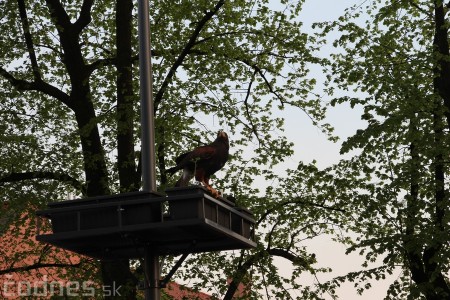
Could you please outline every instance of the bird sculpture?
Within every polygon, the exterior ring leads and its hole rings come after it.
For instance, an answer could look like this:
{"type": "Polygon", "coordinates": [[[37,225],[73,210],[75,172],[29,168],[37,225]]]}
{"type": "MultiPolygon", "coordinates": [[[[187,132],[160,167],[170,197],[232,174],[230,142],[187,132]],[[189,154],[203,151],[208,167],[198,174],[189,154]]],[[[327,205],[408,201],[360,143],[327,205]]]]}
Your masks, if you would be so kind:
{"type": "Polygon", "coordinates": [[[178,181],[176,182],[175,187],[185,187],[193,177],[199,182],[210,192],[213,197],[217,198],[220,196],[220,192],[213,188],[209,183],[211,176],[223,167],[228,160],[229,152],[229,141],[227,133],[222,130],[218,132],[217,137],[211,144],[198,147],[189,152],[182,154],[175,159],[176,166],[169,168],[166,172],[171,175],[180,170],[184,170],[178,181]]]}

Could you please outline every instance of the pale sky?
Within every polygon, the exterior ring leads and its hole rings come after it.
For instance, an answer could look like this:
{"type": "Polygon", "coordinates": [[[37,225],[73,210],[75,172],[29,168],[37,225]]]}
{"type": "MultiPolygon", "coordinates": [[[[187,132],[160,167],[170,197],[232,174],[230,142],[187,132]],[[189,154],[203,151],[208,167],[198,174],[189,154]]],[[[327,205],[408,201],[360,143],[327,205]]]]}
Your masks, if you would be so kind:
{"type": "MultiPolygon", "coordinates": [[[[293,156],[277,167],[282,172],[288,168],[295,168],[300,161],[307,163],[316,160],[319,168],[323,168],[338,162],[342,158],[339,154],[340,144],[328,141],[327,136],[311,124],[311,120],[298,110],[286,110],[277,114],[285,118],[285,134],[289,140],[295,143],[293,156]]],[[[351,255],[345,255],[345,247],[332,241],[328,236],[321,236],[308,242],[309,253],[316,253],[317,262],[316,267],[331,267],[335,272],[320,276],[319,281],[324,282],[336,276],[344,275],[349,272],[360,270],[363,260],[355,254],[351,255]]],[[[328,21],[334,20],[343,14],[345,9],[360,4],[366,0],[306,0],[299,18],[303,23],[305,32],[313,22],[328,21]]],[[[326,122],[330,123],[335,129],[335,134],[341,138],[341,142],[355,133],[357,129],[364,128],[366,124],[360,118],[362,108],[350,109],[349,105],[340,105],[330,109],[327,115],[326,122]]],[[[379,300],[385,298],[387,287],[399,274],[394,274],[391,278],[382,282],[371,281],[373,288],[361,296],[357,295],[352,283],[344,284],[338,291],[339,299],[344,300],[362,299],[367,300],[379,300]]],[[[290,263],[280,258],[275,258],[282,274],[289,274],[291,267],[290,263]]],[[[320,69],[311,69],[311,74],[319,83],[323,78],[323,74],[320,69]]],[[[307,276],[300,278],[302,284],[313,283],[315,279],[307,276]]],[[[323,101],[330,101],[331,99],[324,96],[323,101]]],[[[321,51],[326,55],[327,46],[321,51]]],[[[322,87],[318,85],[316,92],[320,91],[322,87]]],[[[260,183],[262,187],[268,183],[260,183]]],[[[274,0],[274,3],[279,3],[279,0],[274,0]]],[[[325,296],[325,299],[332,299],[325,296]]]]}
{"type": "MultiPolygon", "coordinates": [[[[307,163],[316,160],[319,167],[326,167],[339,161],[340,157],[339,153],[340,143],[335,143],[328,141],[326,136],[313,126],[307,116],[299,117],[299,113],[291,111],[282,113],[286,119],[286,132],[289,141],[295,141],[295,156],[284,164],[292,168],[300,161],[307,163]]],[[[315,253],[318,262],[316,266],[333,268],[333,273],[319,277],[319,280],[324,281],[333,277],[353,271],[361,270],[362,259],[355,254],[351,255],[345,255],[345,247],[332,241],[327,237],[319,237],[312,240],[308,243],[311,253],[315,253]]],[[[335,20],[344,13],[345,8],[361,4],[365,0],[307,0],[299,18],[305,24],[305,30],[314,22],[335,20]]],[[[352,135],[360,128],[364,128],[365,124],[360,118],[361,108],[353,110],[347,105],[340,105],[328,111],[327,120],[335,129],[335,134],[343,139],[352,135]]],[[[371,281],[373,288],[361,296],[356,293],[352,283],[346,284],[338,291],[339,299],[348,300],[356,299],[373,300],[379,300],[385,298],[388,285],[400,274],[395,274],[383,282],[371,281]]],[[[288,272],[289,268],[280,258],[280,267],[288,272]]],[[[321,72],[315,72],[318,80],[323,76],[321,72]]],[[[330,101],[324,96],[324,101],[330,101]]],[[[314,279],[310,278],[311,284],[314,279]]]]}

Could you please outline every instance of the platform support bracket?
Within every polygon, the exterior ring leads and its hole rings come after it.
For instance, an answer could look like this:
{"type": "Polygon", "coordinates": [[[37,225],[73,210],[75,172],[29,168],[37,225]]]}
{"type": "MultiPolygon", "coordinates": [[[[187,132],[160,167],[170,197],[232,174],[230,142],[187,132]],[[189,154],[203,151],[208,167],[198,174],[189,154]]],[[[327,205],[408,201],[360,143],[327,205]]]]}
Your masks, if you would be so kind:
{"type": "Polygon", "coordinates": [[[169,272],[160,282],[160,286],[161,288],[165,288],[170,280],[174,274],[179,268],[185,260],[189,254],[187,251],[186,253],[184,253],[176,263],[169,272]]]}

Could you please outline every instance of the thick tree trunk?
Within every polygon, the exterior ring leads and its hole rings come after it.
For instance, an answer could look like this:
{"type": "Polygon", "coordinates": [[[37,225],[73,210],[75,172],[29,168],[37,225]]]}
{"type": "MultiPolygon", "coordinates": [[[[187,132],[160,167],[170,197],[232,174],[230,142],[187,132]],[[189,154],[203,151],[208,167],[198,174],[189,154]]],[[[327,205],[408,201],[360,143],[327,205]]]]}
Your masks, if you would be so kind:
{"type": "MultiPolygon", "coordinates": [[[[442,237],[446,237],[445,227],[446,211],[448,204],[445,187],[445,179],[446,169],[444,159],[444,152],[445,147],[444,136],[444,128],[450,128],[450,71],[448,33],[448,29],[445,20],[445,12],[443,1],[435,0],[434,5],[435,27],[433,60],[435,65],[433,85],[437,97],[434,101],[433,111],[434,131],[434,148],[435,152],[433,161],[434,177],[434,213],[431,217],[434,234],[430,237],[421,254],[419,250],[414,250],[407,247],[407,255],[412,278],[419,288],[427,300],[450,299],[450,288],[443,274],[445,270],[441,268],[440,262],[441,260],[443,244],[447,242],[442,237]],[[443,123],[445,118],[448,124],[443,123]]],[[[411,189],[412,198],[418,198],[415,186],[414,179],[411,179],[412,184],[411,189]]],[[[407,235],[413,236],[415,231],[411,228],[407,228],[407,235]]],[[[414,157],[413,148],[410,154],[414,157]]]]}
{"type": "MultiPolygon", "coordinates": [[[[406,258],[412,277],[412,278],[417,285],[421,285],[427,282],[427,281],[422,260],[422,249],[419,248],[415,239],[415,233],[417,225],[417,216],[419,212],[419,183],[420,179],[419,158],[416,142],[418,141],[413,141],[410,145],[410,179],[409,177],[410,185],[410,194],[406,196],[407,206],[406,210],[405,231],[405,235],[403,241],[403,246],[405,250],[406,258]]],[[[416,135],[418,131],[415,118],[414,117],[410,119],[409,131],[412,137],[416,135]]]]}
{"type": "MultiPolygon", "coordinates": [[[[134,116],[133,102],[134,98],[132,78],[132,11],[133,5],[131,0],[122,0],[116,2],[116,46],[117,56],[116,60],[117,76],[116,82],[117,88],[117,154],[118,152],[117,160],[120,190],[122,192],[126,192],[138,190],[140,179],[136,171],[136,167],[134,149],[134,130],[133,126],[134,116]]],[[[105,293],[105,299],[136,299],[136,279],[130,270],[128,259],[118,261],[101,261],[102,278],[104,286],[109,288],[112,293],[105,293]]]]}
{"type": "Polygon", "coordinates": [[[444,128],[450,128],[450,48],[448,40],[448,22],[445,18],[446,12],[444,5],[444,1],[435,0],[435,32],[434,43],[436,64],[434,82],[434,89],[439,94],[443,101],[437,100],[434,124],[435,142],[437,151],[434,162],[435,176],[435,205],[434,226],[436,231],[436,235],[433,239],[428,248],[425,249],[423,257],[425,266],[425,270],[429,277],[433,287],[437,295],[436,299],[450,299],[450,287],[444,275],[444,271],[438,263],[442,254],[443,243],[448,243],[440,237],[447,237],[446,227],[447,211],[449,201],[445,187],[446,174],[448,170],[446,166],[444,151],[446,145],[444,134],[444,128]],[[444,124],[444,114],[448,124],[444,124]]]}
{"type": "MultiPolygon", "coordinates": [[[[439,263],[442,247],[444,240],[440,237],[445,237],[444,226],[445,208],[446,196],[444,183],[445,179],[445,168],[443,160],[443,154],[439,150],[443,150],[443,133],[444,125],[443,106],[440,99],[435,100],[434,115],[434,128],[435,146],[436,152],[433,165],[434,171],[434,184],[435,208],[434,215],[431,216],[434,226],[433,230],[434,234],[430,237],[427,243],[424,247],[419,247],[421,241],[417,241],[415,232],[418,225],[416,217],[420,212],[419,208],[419,182],[420,176],[419,161],[420,157],[416,148],[416,141],[413,141],[410,146],[411,161],[410,168],[410,194],[407,198],[407,212],[405,227],[404,247],[409,269],[413,280],[427,300],[449,299],[450,295],[450,290],[443,275],[441,267],[439,263]]],[[[417,130],[412,120],[410,128],[413,136],[417,130]]]]}
{"type": "Polygon", "coordinates": [[[100,138],[98,127],[96,123],[96,118],[92,102],[86,97],[84,103],[78,106],[75,112],[83,154],[85,176],[86,178],[86,190],[89,197],[101,195],[106,195],[110,194],[107,169],[105,159],[105,153],[100,138]]]}
{"type": "MultiPolygon", "coordinates": [[[[92,93],[89,83],[90,73],[84,59],[79,41],[80,32],[91,22],[91,10],[94,0],[84,0],[77,22],[72,23],[60,0],[46,0],[53,21],[57,27],[64,56],[63,60],[72,84],[71,88],[70,101],[76,116],[83,154],[84,168],[87,183],[87,197],[111,194],[109,186],[105,152],[102,145],[93,103],[91,97],[92,93]]],[[[122,52],[119,64],[124,74],[119,74],[118,83],[120,92],[118,114],[120,129],[125,128],[124,132],[120,131],[118,138],[120,144],[121,166],[123,185],[128,189],[132,185],[128,180],[134,182],[134,177],[130,176],[125,179],[133,168],[128,166],[123,160],[129,161],[130,144],[133,138],[130,126],[121,126],[122,120],[127,124],[133,123],[129,114],[131,87],[131,63],[128,59],[130,49],[127,40],[131,38],[129,32],[127,37],[125,33],[125,46],[120,48],[122,52]]],[[[104,289],[112,293],[105,293],[105,299],[136,299],[135,279],[131,274],[128,261],[109,262],[101,262],[102,277],[104,289]],[[111,291],[115,290],[118,294],[111,291]]],[[[131,18],[131,3],[117,0],[118,5],[124,5],[118,9],[118,18],[131,18]]],[[[119,24],[125,26],[125,31],[129,29],[130,24],[119,24]]]]}
{"type": "Polygon", "coordinates": [[[449,62],[450,54],[450,50],[448,38],[448,23],[445,18],[446,12],[443,1],[441,0],[434,0],[434,17],[435,25],[434,48],[434,58],[436,66],[434,84],[434,88],[444,101],[444,105],[448,109],[444,112],[447,120],[447,125],[450,129],[450,60],[449,62]]]}
{"type": "Polygon", "coordinates": [[[136,287],[137,283],[136,279],[129,269],[129,260],[121,260],[117,261],[101,261],[101,267],[103,286],[104,298],[110,300],[108,299],[136,300],[136,287]]]}
{"type": "Polygon", "coordinates": [[[445,110],[441,100],[439,98],[436,102],[434,116],[434,133],[435,145],[434,147],[436,152],[434,160],[434,186],[435,192],[434,215],[432,215],[434,228],[434,234],[430,239],[423,253],[423,258],[424,270],[428,279],[432,291],[427,289],[428,294],[424,294],[428,300],[441,299],[450,299],[450,288],[447,283],[444,275],[446,271],[442,267],[442,252],[443,246],[447,241],[442,238],[448,236],[445,229],[446,209],[448,202],[446,195],[445,184],[445,177],[446,169],[444,159],[444,113],[445,110]]]}
{"type": "Polygon", "coordinates": [[[134,145],[134,132],[133,123],[135,115],[134,110],[135,99],[133,90],[132,65],[133,61],[132,54],[132,12],[133,4],[131,0],[116,1],[116,35],[117,61],[116,65],[117,71],[117,136],[118,166],[119,180],[121,192],[133,191],[138,190],[140,182],[140,177],[137,173],[136,167],[134,145]]]}

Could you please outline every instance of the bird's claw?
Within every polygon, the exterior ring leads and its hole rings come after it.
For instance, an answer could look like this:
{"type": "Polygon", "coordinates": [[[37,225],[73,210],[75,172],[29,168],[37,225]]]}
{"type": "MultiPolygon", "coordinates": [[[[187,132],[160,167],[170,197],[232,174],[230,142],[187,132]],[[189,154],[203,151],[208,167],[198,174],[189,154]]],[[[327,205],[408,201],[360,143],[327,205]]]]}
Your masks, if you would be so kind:
{"type": "Polygon", "coordinates": [[[218,198],[221,194],[219,191],[211,187],[207,187],[207,189],[211,194],[214,198],[218,198]]]}

